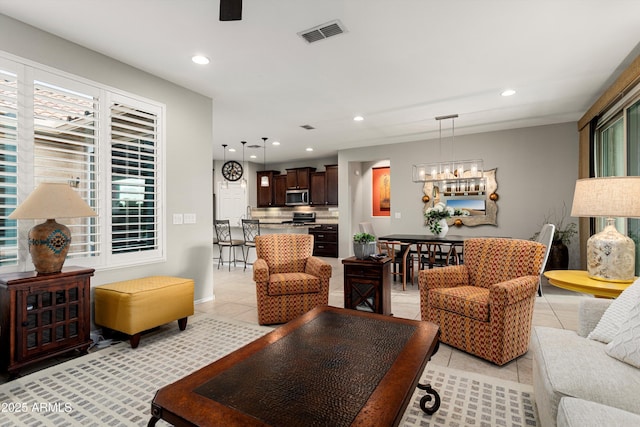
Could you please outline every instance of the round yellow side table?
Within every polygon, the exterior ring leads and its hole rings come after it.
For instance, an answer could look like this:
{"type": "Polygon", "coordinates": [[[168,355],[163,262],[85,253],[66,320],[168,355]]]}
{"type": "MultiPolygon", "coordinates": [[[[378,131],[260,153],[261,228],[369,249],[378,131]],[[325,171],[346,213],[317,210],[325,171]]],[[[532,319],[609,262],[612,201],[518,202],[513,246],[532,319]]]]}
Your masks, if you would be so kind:
{"type": "Polygon", "coordinates": [[[593,279],[588,277],[587,271],[579,270],[551,270],[543,273],[552,285],[565,289],[578,292],[590,294],[600,298],[615,298],[629,286],[634,282],[629,282],[625,283],[604,281],[593,279]]]}

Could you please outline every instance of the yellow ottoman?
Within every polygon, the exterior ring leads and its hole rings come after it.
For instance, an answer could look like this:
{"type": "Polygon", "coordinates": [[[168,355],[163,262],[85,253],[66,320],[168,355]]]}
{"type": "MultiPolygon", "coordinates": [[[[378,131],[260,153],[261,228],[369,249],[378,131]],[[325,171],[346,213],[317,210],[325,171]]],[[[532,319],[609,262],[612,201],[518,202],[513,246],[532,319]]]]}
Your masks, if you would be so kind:
{"type": "Polygon", "coordinates": [[[187,317],[194,314],[194,281],[190,279],[167,276],[152,276],[131,280],[111,283],[95,287],[94,293],[95,309],[95,324],[130,335],[131,348],[136,348],[140,340],[140,333],[178,319],[179,330],[185,330],[187,322],[187,317]]]}

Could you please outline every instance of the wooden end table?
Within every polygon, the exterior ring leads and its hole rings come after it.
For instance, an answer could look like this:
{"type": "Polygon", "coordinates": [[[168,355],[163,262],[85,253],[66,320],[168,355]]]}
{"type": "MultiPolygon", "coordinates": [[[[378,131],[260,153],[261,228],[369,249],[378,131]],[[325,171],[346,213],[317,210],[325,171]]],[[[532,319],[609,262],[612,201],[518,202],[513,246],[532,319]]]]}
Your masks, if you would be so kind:
{"type": "Polygon", "coordinates": [[[569,290],[583,293],[592,294],[596,297],[603,298],[614,298],[618,297],[620,293],[633,283],[611,282],[589,278],[587,271],[581,270],[551,270],[543,273],[552,285],[569,290]]]}
{"type": "Polygon", "coordinates": [[[351,257],[341,260],[344,267],[344,307],[346,308],[371,312],[387,315],[391,315],[391,296],[390,269],[392,258],[386,257],[379,260],[374,260],[368,259],[362,260],[355,257],[351,257]]]}

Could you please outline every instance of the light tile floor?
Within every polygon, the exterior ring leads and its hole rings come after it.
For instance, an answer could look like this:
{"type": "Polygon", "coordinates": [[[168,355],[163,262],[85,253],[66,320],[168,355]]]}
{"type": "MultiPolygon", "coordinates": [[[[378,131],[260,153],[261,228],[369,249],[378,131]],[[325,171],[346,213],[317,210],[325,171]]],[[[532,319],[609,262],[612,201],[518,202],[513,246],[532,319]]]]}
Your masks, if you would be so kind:
{"type": "MultiPolygon", "coordinates": [[[[241,262],[236,267],[225,265],[218,270],[214,262],[214,300],[197,304],[195,308],[196,312],[209,313],[250,323],[257,324],[256,298],[251,266],[244,270],[241,262]]],[[[446,345],[442,344],[430,363],[527,384],[532,384],[532,361],[530,352],[500,367],[484,360],[446,345]]],[[[536,299],[533,320],[534,325],[547,326],[575,330],[577,326],[577,310],[579,299],[592,296],[563,290],[550,285],[543,278],[543,296],[536,299]]],[[[392,282],[391,312],[397,317],[420,320],[419,293],[416,276],[414,285],[407,284],[407,289],[403,292],[401,282],[392,282]]],[[[344,307],[343,290],[343,270],[341,259],[322,258],[332,265],[333,270],[330,285],[329,305],[339,307],[344,307]]],[[[50,359],[22,370],[20,375],[26,375],[33,372],[78,356],[74,353],[50,359]]],[[[9,378],[5,372],[0,372],[0,384],[7,382],[9,378]]]]}
{"type": "MultiPolygon", "coordinates": [[[[252,270],[250,266],[243,272],[243,266],[239,265],[229,271],[227,265],[218,269],[214,265],[214,300],[196,305],[196,311],[210,313],[251,323],[257,324],[255,285],[252,278],[252,270]]],[[[443,344],[429,363],[447,366],[453,368],[482,374],[527,384],[532,384],[532,361],[530,352],[500,367],[477,357],[443,344]]],[[[579,299],[592,297],[550,286],[543,277],[543,296],[536,299],[533,320],[534,325],[547,326],[575,330],[577,326],[577,310],[579,299]]],[[[407,284],[407,291],[403,291],[400,281],[392,282],[391,310],[394,316],[411,319],[420,320],[419,293],[416,276],[414,285],[407,284]]],[[[330,286],[329,304],[338,307],[344,307],[343,282],[343,271],[341,259],[322,258],[332,265],[333,271],[330,286]]]]}

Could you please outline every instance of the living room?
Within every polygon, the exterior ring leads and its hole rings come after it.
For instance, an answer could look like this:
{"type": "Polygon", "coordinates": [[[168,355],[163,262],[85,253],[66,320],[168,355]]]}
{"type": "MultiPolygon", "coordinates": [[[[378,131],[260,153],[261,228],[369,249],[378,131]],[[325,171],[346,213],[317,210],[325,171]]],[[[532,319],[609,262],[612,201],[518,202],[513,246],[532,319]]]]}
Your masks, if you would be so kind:
{"type": "MultiPolygon", "coordinates": [[[[462,115],[456,120],[455,143],[449,123],[443,124],[442,138],[438,137],[437,124],[433,116],[421,117],[417,121],[429,122],[429,131],[425,137],[410,138],[404,142],[340,149],[335,156],[321,156],[339,164],[339,236],[340,258],[352,255],[351,239],[361,221],[372,220],[368,208],[371,204],[371,167],[382,165],[390,167],[392,204],[390,217],[373,219],[379,235],[395,233],[425,233],[421,184],[412,180],[412,165],[429,160],[432,153],[452,149],[466,158],[482,158],[486,169],[497,169],[498,195],[498,225],[461,228],[459,232],[469,236],[499,236],[528,239],[542,227],[545,218],[570,208],[576,179],[581,175],[580,155],[583,151],[576,123],[626,65],[634,59],[637,52],[637,34],[627,31],[633,41],[610,69],[615,71],[594,83],[581,110],[570,115],[557,117],[542,125],[519,124],[496,130],[489,128],[468,132],[464,129],[473,117],[462,115]]],[[[197,303],[207,303],[217,298],[217,283],[224,283],[224,274],[216,270],[213,261],[213,188],[221,179],[220,172],[223,156],[220,141],[216,136],[215,98],[178,85],[100,53],[4,15],[0,15],[0,65],[7,61],[41,66],[49,71],[68,73],[90,82],[98,82],[121,91],[131,92],[166,105],[165,188],[165,248],[161,261],[114,268],[107,266],[97,269],[91,283],[92,287],[137,277],[161,274],[191,277],[195,283],[195,299],[197,303]],[[198,216],[194,224],[171,224],[173,213],[192,213],[198,216]],[[212,158],[216,176],[211,176],[212,158]]],[[[298,159],[280,160],[275,156],[277,148],[267,148],[268,168],[284,169],[289,166],[305,166],[308,161],[298,159]]],[[[578,238],[569,247],[569,269],[582,269],[585,264],[578,238]]],[[[251,160],[247,169],[249,182],[263,166],[259,160],[251,160]]],[[[235,159],[240,160],[240,139],[232,143],[236,149],[235,159]]],[[[249,204],[254,204],[255,190],[249,186],[249,204]]],[[[261,134],[252,136],[252,143],[258,143],[261,134]]],[[[3,267],[3,272],[11,271],[12,267],[3,267]]],[[[440,111],[444,114],[459,111],[440,111]]]]}

